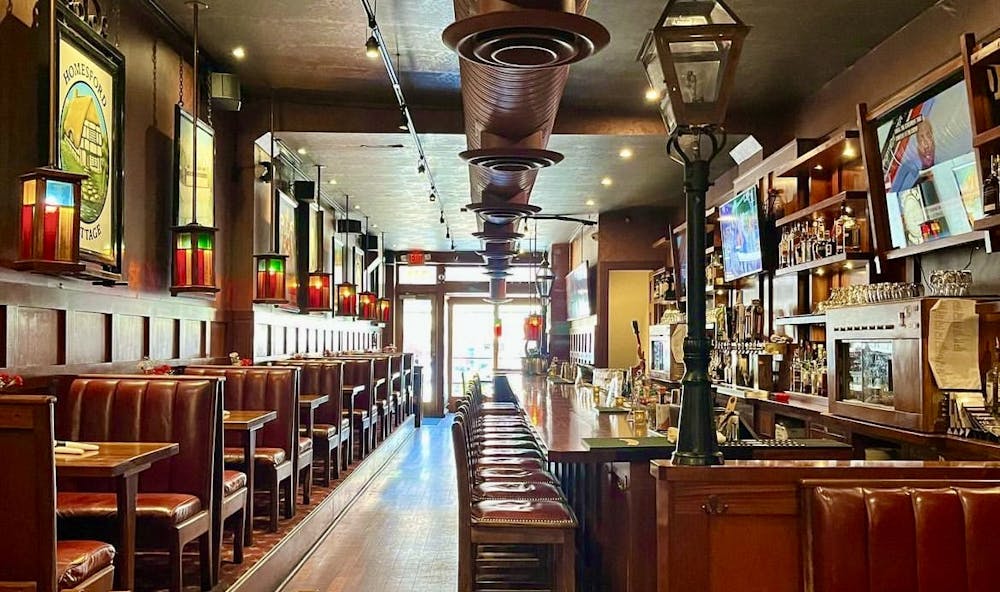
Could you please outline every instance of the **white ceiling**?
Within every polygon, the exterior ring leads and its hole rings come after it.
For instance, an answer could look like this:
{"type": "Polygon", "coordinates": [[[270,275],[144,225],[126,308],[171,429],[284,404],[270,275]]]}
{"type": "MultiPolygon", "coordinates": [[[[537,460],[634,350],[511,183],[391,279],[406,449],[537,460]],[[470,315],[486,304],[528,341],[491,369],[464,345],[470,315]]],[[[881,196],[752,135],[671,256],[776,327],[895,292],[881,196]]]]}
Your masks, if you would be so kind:
{"type": "MultiPolygon", "coordinates": [[[[279,137],[293,150],[306,149],[303,159],[326,167],[323,178],[337,180],[336,186],[325,181],[323,190],[343,204],[343,195],[350,195],[354,215],[369,216],[375,232],[386,231],[386,243],[390,248],[440,250],[451,248],[439,219],[441,205],[459,250],[477,250],[481,243],[471,235],[478,230],[475,214],[460,210],[471,202],[468,169],[457,155],[467,148],[464,134],[438,134],[420,135],[439,194],[438,202],[430,203],[427,177],[417,174],[417,158],[409,134],[278,133],[279,137]]],[[[543,213],[594,217],[597,213],[630,206],[649,205],[678,208],[682,205],[682,169],[666,156],[665,136],[554,135],[548,147],[567,156],[560,165],[541,171],[530,202],[543,208],[543,213]],[[634,154],[627,160],[618,155],[626,147],[634,154]],[[612,180],[611,186],[601,185],[605,176],[612,180]]],[[[568,240],[577,227],[573,222],[539,221],[539,247],[568,240]]],[[[732,163],[723,155],[715,168],[726,169],[732,163]]]]}

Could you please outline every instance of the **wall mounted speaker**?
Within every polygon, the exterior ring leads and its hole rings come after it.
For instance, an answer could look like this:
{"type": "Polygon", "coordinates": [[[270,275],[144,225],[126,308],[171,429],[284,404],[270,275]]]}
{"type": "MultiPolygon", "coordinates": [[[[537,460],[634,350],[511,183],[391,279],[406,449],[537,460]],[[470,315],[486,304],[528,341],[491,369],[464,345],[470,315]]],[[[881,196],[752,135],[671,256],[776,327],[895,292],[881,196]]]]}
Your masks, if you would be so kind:
{"type": "Polygon", "coordinates": [[[218,109],[226,111],[239,111],[241,107],[241,91],[240,80],[235,74],[223,73],[211,73],[209,83],[209,89],[210,97],[213,101],[214,106],[218,109]]]}

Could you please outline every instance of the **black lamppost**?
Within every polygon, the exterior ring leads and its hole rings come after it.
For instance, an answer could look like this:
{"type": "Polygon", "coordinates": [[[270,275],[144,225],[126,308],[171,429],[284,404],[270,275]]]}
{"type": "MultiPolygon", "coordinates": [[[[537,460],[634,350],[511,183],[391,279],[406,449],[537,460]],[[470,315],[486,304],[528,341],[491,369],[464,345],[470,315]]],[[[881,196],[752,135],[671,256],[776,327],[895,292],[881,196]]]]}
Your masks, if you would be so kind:
{"type": "Polygon", "coordinates": [[[684,377],[678,441],[672,461],[679,465],[712,465],[723,463],[718,447],[708,366],[711,344],[706,334],[705,270],[704,251],[706,243],[705,216],[706,193],[711,184],[709,180],[710,163],[722,150],[726,137],[722,127],[743,42],[750,29],[720,0],[670,0],[653,30],[648,33],[638,57],[644,67],[650,86],[646,93],[647,101],[657,102],[669,133],[668,153],[684,165],[687,226],[687,310],[688,332],[684,345],[686,371],[684,377]]]}
{"type": "Polygon", "coordinates": [[[540,267],[536,274],[535,283],[537,294],[541,302],[541,315],[543,320],[542,331],[542,340],[540,344],[540,353],[544,356],[548,356],[547,321],[547,311],[555,278],[548,261],[548,256],[546,252],[543,257],[540,267]]]}

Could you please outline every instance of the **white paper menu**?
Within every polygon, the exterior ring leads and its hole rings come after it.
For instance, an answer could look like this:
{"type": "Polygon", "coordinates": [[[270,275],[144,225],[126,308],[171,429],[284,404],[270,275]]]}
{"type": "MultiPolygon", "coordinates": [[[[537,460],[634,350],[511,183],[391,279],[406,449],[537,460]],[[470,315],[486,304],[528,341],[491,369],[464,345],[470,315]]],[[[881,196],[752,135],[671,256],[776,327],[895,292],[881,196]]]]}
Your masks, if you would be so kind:
{"type": "Polygon", "coordinates": [[[940,389],[980,390],[982,388],[979,367],[979,319],[975,309],[977,301],[965,299],[940,299],[932,308],[929,314],[928,345],[929,362],[935,381],[940,389]]]}

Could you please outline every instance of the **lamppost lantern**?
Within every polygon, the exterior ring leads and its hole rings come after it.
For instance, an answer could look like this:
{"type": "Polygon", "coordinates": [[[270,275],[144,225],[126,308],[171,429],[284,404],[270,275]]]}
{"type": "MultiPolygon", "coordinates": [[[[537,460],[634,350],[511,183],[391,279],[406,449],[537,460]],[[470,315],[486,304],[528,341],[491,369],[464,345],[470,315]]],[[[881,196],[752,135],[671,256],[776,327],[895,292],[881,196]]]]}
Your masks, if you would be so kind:
{"type": "MultiPolygon", "coordinates": [[[[684,184],[687,227],[686,233],[687,295],[705,294],[706,193],[711,185],[709,175],[711,162],[725,147],[724,121],[734,82],[737,63],[749,29],[722,0],[669,0],[656,25],[647,35],[637,57],[649,81],[648,99],[657,101],[669,134],[668,153],[684,166],[684,184]]],[[[688,332],[684,342],[685,373],[677,444],[672,459],[673,464],[699,466],[721,464],[723,459],[718,447],[713,397],[707,369],[712,345],[706,333],[706,299],[691,297],[687,304],[688,332]]]]}
{"type": "Polygon", "coordinates": [[[539,268],[535,282],[537,294],[543,301],[551,298],[551,293],[554,285],[555,277],[550,268],[546,253],[539,268]]]}
{"type": "Polygon", "coordinates": [[[672,136],[680,128],[693,128],[721,126],[724,121],[734,82],[736,69],[744,40],[750,29],[722,0],[670,0],[653,29],[648,32],[638,56],[649,82],[648,98],[657,102],[668,131],[672,136]]]}

